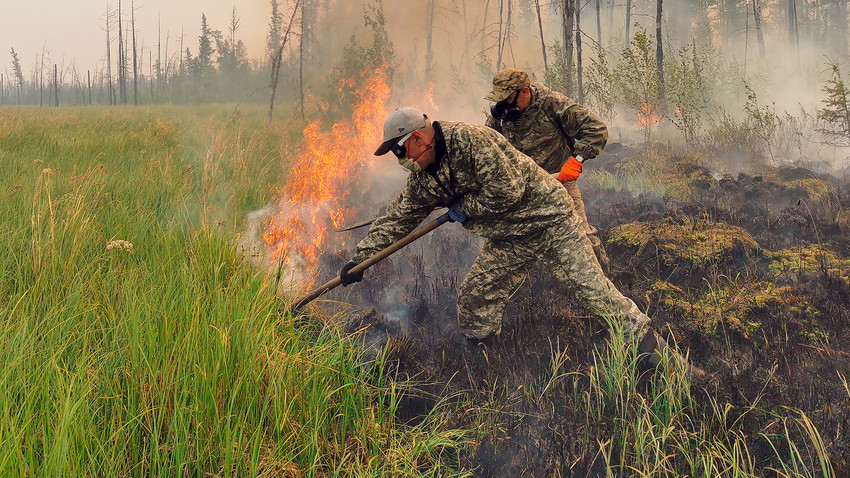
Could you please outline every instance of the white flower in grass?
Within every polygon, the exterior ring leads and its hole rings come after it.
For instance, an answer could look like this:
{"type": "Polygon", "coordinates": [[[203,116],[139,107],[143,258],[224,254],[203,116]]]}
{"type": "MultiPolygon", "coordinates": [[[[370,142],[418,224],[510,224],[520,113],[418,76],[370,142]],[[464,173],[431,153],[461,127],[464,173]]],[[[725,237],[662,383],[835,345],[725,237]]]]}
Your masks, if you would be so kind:
{"type": "Polygon", "coordinates": [[[123,240],[112,240],[107,244],[106,249],[109,250],[121,250],[126,251],[133,254],[133,245],[131,242],[123,240]]]}

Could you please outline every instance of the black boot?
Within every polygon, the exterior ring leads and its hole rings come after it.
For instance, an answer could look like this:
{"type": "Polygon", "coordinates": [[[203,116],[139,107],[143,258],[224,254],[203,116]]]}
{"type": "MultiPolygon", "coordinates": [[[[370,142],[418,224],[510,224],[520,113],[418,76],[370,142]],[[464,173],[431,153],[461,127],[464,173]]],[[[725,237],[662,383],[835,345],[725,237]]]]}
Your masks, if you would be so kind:
{"type": "Polygon", "coordinates": [[[464,350],[463,354],[469,366],[477,372],[482,372],[488,368],[495,340],[495,336],[491,336],[481,339],[470,337],[465,338],[464,350]]]}
{"type": "Polygon", "coordinates": [[[641,355],[640,360],[640,365],[646,369],[654,371],[658,369],[662,362],[667,359],[667,368],[671,369],[677,366],[684,368],[690,379],[698,379],[704,376],[706,373],[699,368],[689,364],[685,358],[677,351],[668,345],[666,341],[653,330],[649,329],[638,345],[638,351],[641,355]]]}

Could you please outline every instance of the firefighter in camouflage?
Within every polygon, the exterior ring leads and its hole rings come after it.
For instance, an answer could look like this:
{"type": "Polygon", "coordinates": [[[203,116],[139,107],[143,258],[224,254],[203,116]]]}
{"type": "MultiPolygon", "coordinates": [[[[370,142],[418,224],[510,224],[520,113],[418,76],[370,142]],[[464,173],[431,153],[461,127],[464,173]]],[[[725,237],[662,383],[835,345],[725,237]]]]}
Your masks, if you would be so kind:
{"type": "MultiPolygon", "coordinates": [[[[384,141],[374,154],[380,156],[392,150],[402,166],[411,171],[406,186],[358,244],[353,258],[339,272],[344,286],[362,280],[362,274],[348,273],[354,266],[407,235],[437,207],[449,207],[449,218],[487,240],[458,291],[458,320],[461,333],[476,343],[500,333],[507,300],[531,265],[540,260],[550,268],[558,279],[570,286],[591,308],[621,323],[627,335],[641,343],[639,348],[657,363],[662,359],[659,352],[671,350],[649,327],[649,319],[607,279],[596,258],[571,198],[559,182],[495,131],[484,126],[448,121],[432,122],[416,108],[401,108],[392,113],[384,123],[384,141]]],[[[682,357],[672,351],[666,356],[682,357]]]]}
{"type": "Polygon", "coordinates": [[[609,261],[601,242],[596,235],[597,229],[588,223],[582,196],[576,181],[585,161],[593,158],[602,152],[607,142],[608,136],[607,126],[598,116],[559,92],[553,91],[540,84],[532,84],[527,73],[517,69],[505,69],[495,75],[492,89],[484,98],[495,103],[485,124],[501,133],[515,147],[528,156],[549,173],[556,174],[572,198],[576,212],[582,220],[582,227],[593,245],[593,249],[604,269],[608,269],[609,261]]]}

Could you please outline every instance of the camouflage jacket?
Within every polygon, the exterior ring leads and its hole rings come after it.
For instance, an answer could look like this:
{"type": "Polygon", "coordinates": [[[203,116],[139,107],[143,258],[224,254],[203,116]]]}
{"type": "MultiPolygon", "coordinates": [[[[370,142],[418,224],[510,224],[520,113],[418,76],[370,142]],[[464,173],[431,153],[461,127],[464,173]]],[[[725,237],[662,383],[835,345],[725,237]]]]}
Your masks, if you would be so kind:
{"type": "Polygon", "coordinates": [[[580,155],[587,160],[595,157],[604,150],[608,137],[607,126],[598,116],[559,92],[553,91],[540,84],[531,84],[532,100],[517,124],[496,119],[488,115],[486,125],[503,134],[515,147],[532,158],[549,173],[558,173],[571,155],[580,155]]]}
{"type": "Polygon", "coordinates": [[[532,234],[555,225],[579,224],[570,197],[561,184],[489,127],[467,123],[441,122],[435,125],[438,143],[444,140],[445,152],[435,164],[426,171],[410,174],[405,188],[388,207],[385,215],[375,221],[366,236],[359,242],[353,259],[360,263],[411,232],[436,208],[446,206],[454,198],[460,198],[460,209],[469,216],[462,226],[473,233],[492,240],[522,240],[532,234]]]}

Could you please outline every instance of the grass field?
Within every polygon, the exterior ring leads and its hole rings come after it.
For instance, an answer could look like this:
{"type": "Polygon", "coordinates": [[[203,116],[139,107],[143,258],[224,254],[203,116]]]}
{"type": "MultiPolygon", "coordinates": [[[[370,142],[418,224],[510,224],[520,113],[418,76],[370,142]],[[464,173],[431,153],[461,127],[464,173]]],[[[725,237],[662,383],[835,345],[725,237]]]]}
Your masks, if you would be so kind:
{"type": "Polygon", "coordinates": [[[230,107],[177,108],[29,109],[0,110],[0,172],[3,176],[0,275],[0,451],[0,476],[332,476],[419,476],[419,470],[440,470],[441,453],[459,446],[462,437],[452,431],[435,432],[430,421],[409,429],[393,423],[397,392],[377,371],[366,377],[361,374],[357,350],[336,332],[294,329],[289,319],[279,317],[273,287],[238,254],[236,243],[247,213],[267,203],[285,170],[287,153],[299,131],[299,124],[264,124],[262,111],[230,107]]]}
{"type": "MultiPolygon", "coordinates": [[[[265,124],[262,107],[0,109],[1,234],[0,281],[0,476],[469,476],[473,472],[461,463],[483,428],[504,426],[496,406],[478,407],[476,392],[497,401],[518,393],[501,385],[441,400],[426,419],[409,425],[398,422],[395,412],[406,384],[388,376],[381,360],[366,371],[358,347],[338,330],[298,326],[288,315],[281,316],[273,278],[252,268],[237,246],[248,213],[265,205],[285,178],[288,158],[297,146],[301,125],[294,121],[265,124]],[[460,427],[454,418],[458,409],[481,410],[460,427]]],[[[683,371],[675,371],[643,393],[637,391],[634,350],[616,334],[587,374],[564,373],[566,355],[553,354],[551,373],[521,390],[538,404],[556,394],[586,420],[587,441],[613,476],[834,476],[820,436],[805,416],[792,411],[776,418],[778,432],[763,439],[776,453],[768,468],[754,461],[746,437],[723,403],[694,404],[683,371]]]]}

